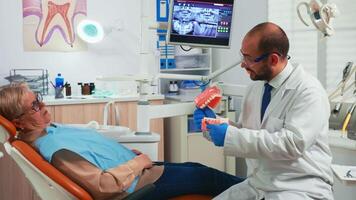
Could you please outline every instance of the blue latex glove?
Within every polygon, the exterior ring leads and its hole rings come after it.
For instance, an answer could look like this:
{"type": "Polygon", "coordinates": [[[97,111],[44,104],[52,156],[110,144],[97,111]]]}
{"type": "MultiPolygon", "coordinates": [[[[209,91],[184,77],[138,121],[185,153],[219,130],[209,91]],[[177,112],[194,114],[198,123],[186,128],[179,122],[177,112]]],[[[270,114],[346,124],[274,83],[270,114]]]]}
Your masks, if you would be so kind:
{"type": "Polygon", "coordinates": [[[212,110],[208,107],[206,107],[202,109],[198,108],[197,107],[193,114],[194,122],[194,124],[197,129],[201,129],[201,122],[204,117],[215,118],[216,118],[216,116],[213,110],[212,110]]]}
{"type": "Polygon", "coordinates": [[[226,133],[228,126],[228,124],[227,123],[224,123],[220,124],[207,124],[207,128],[210,134],[212,140],[216,146],[224,146],[224,142],[226,133]]]}

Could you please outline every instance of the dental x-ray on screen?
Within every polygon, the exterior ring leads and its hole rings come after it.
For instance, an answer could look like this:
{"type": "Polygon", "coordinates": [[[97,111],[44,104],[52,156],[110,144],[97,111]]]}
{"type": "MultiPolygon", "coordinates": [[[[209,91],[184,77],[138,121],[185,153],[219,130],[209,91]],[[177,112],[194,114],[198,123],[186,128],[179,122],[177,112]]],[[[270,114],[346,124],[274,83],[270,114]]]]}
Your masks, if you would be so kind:
{"type": "Polygon", "coordinates": [[[231,28],[233,13],[233,6],[234,0],[171,0],[170,5],[170,13],[168,25],[168,42],[171,44],[177,44],[194,46],[217,47],[223,47],[228,48],[230,44],[231,28]]]}

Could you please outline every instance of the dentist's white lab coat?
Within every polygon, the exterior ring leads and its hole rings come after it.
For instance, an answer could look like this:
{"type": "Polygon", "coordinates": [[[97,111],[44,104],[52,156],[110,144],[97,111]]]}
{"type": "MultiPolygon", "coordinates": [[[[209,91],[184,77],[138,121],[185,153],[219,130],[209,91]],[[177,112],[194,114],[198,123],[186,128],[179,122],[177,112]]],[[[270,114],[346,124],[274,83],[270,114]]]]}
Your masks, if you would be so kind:
{"type": "Polygon", "coordinates": [[[267,200],[324,199],[334,199],[331,191],[333,181],[331,167],[331,154],[328,144],[328,121],[330,108],[326,92],[315,78],[305,72],[300,65],[295,67],[288,63],[288,67],[293,70],[289,77],[276,91],[265,113],[261,124],[260,116],[261,102],[264,89],[264,82],[258,81],[249,87],[243,103],[242,111],[237,127],[229,126],[225,138],[224,151],[226,155],[246,158],[248,169],[248,177],[244,182],[232,186],[214,199],[232,199],[236,200],[243,199],[260,199],[264,197],[267,200]]]}

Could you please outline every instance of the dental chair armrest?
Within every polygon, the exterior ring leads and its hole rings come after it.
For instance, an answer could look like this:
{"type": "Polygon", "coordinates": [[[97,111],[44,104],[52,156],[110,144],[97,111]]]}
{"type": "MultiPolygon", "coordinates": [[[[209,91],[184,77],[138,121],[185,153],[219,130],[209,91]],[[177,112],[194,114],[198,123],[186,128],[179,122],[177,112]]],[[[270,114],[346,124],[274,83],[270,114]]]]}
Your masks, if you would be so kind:
{"type": "Polygon", "coordinates": [[[123,199],[126,200],[137,200],[141,199],[145,196],[150,193],[155,189],[155,185],[153,184],[149,184],[147,185],[146,185],[138,190],[130,194],[123,199]]]}

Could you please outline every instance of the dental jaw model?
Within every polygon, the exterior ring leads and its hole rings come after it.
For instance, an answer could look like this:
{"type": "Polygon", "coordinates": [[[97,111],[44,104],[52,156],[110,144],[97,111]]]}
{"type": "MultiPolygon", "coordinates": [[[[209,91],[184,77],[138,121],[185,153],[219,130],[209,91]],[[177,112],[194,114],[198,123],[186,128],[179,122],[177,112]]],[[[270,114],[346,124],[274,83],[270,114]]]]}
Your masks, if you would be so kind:
{"type": "MultiPolygon", "coordinates": [[[[202,109],[206,107],[207,106],[212,109],[216,108],[216,106],[220,103],[222,96],[221,91],[217,86],[213,86],[206,89],[199,95],[195,98],[195,103],[198,108],[202,109]]],[[[209,133],[208,132],[207,128],[207,124],[214,124],[229,123],[229,119],[227,118],[210,118],[204,117],[202,120],[201,130],[203,131],[203,136],[211,142],[211,138],[209,133]]]]}

